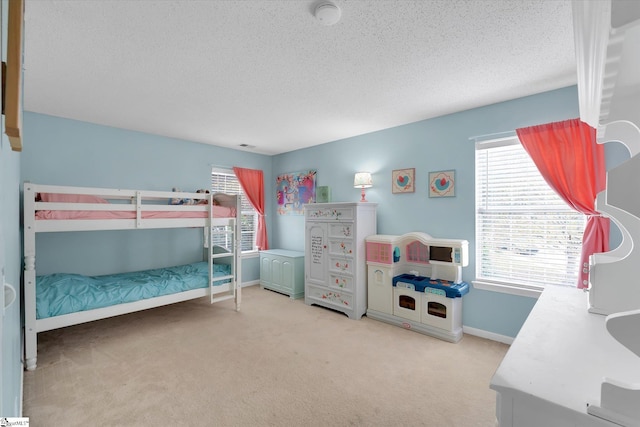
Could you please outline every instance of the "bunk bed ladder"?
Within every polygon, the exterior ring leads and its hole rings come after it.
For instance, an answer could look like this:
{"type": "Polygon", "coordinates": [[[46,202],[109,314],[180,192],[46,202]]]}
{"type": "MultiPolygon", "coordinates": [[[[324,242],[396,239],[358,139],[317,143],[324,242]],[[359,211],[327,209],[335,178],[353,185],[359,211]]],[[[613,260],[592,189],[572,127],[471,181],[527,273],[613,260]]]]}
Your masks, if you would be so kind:
{"type": "Polygon", "coordinates": [[[210,227],[211,244],[209,246],[209,285],[211,292],[211,303],[227,300],[235,297],[235,255],[235,233],[232,226],[218,226],[214,225],[210,227]],[[218,264],[231,265],[231,270],[228,275],[214,277],[215,265],[218,264]],[[222,247],[213,243],[221,240],[228,242],[232,242],[230,246],[233,249],[229,252],[218,250],[222,247]]]}
{"type": "Polygon", "coordinates": [[[209,251],[209,279],[211,303],[232,299],[236,298],[237,287],[236,274],[237,249],[236,246],[236,219],[232,219],[227,225],[215,225],[212,221],[210,224],[209,234],[210,238],[209,251]],[[230,271],[228,275],[214,277],[215,265],[217,264],[230,265],[230,271]],[[219,249],[222,247],[227,248],[231,247],[231,251],[224,251],[219,249]],[[221,241],[227,243],[224,245],[217,245],[213,243],[221,241]]]}

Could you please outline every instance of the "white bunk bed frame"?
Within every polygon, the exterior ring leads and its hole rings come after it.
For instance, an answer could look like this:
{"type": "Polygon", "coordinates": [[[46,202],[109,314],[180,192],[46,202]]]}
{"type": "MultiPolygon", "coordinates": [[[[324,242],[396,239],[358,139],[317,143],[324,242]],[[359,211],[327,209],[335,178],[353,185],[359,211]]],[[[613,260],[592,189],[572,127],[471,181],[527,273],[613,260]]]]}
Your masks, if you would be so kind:
{"type": "Polygon", "coordinates": [[[241,294],[241,267],[240,198],[234,195],[225,195],[201,193],[115,189],[45,185],[25,183],[23,188],[24,198],[24,287],[25,309],[25,354],[27,370],[35,370],[37,358],[37,333],[46,331],[203,297],[210,296],[212,303],[225,300],[234,299],[236,312],[240,310],[241,294]],[[205,240],[205,244],[208,248],[209,280],[208,287],[85,311],[78,312],[41,319],[36,319],[36,234],[43,232],[154,229],[161,228],[203,228],[210,241],[217,234],[232,239],[231,253],[217,253],[214,245],[205,240]],[[131,211],[136,213],[133,219],[36,219],[35,213],[40,210],[65,211],[77,210],[90,211],[131,211]],[[35,201],[38,193],[70,194],[95,196],[111,201],[121,200],[121,203],[60,203],[35,201]],[[201,218],[144,218],[145,211],[164,212],[207,212],[201,218]],[[217,218],[213,216],[214,197],[221,205],[235,209],[236,217],[217,218]],[[231,275],[213,278],[213,265],[217,261],[231,265],[231,275]],[[184,205],[172,205],[167,202],[174,198],[206,200],[206,204],[184,205]],[[221,285],[213,284],[222,280],[229,280],[221,285]]]}

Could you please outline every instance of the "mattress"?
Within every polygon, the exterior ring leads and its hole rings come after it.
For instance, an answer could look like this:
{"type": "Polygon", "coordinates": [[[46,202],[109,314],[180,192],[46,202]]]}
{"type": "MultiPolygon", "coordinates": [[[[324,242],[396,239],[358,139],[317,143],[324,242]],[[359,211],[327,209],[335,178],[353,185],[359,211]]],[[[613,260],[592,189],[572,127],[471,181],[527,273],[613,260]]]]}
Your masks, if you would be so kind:
{"type": "MultiPolygon", "coordinates": [[[[136,211],[119,211],[115,210],[111,211],[92,211],[86,210],[74,211],[62,210],[58,211],[50,210],[41,210],[36,212],[35,219],[58,219],[62,220],[67,219],[136,219],[136,211]]],[[[205,211],[187,211],[183,212],[175,211],[142,211],[141,216],[144,219],[177,218],[207,218],[210,214],[205,211]]],[[[212,216],[215,218],[235,217],[235,209],[222,206],[213,206],[212,216]]]]}
{"type": "MultiPolygon", "coordinates": [[[[77,274],[56,274],[36,276],[36,318],[40,319],[99,308],[177,293],[194,289],[209,287],[207,261],[178,266],[141,271],[98,276],[85,276],[77,274]]],[[[213,275],[218,277],[231,274],[230,266],[215,263],[213,275]]],[[[224,280],[213,283],[219,285],[228,282],[224,280]]]]}
{"type": "MultiPolygon", "coordinates": [[[[107,209],[93,210],[38,210],[35,214],[36,219],[58,220],[71,219],[133,219],[137,218],[137,214],[135,210],[118,210],[118,204],[115,204],[107,209]]],[[[153,210],[153,205],[142,205],[148,209],[142,209],[141,216],[144,219],[177,218],[207,218],[209,214],[207,209],[199,210],[182,210],[180,205],[173,205],[171,210],[153,210]]],[[[97,196],[87,195],[47,193],[40,193],[41,201],[47,203],[78,203],[102,205],[112,205],[105,199],[97,196]]],[[[218,205],[211,206],[212,212],[212,217],[219,218],[235,217],[236,211],[234,207],[218,205]]]]}

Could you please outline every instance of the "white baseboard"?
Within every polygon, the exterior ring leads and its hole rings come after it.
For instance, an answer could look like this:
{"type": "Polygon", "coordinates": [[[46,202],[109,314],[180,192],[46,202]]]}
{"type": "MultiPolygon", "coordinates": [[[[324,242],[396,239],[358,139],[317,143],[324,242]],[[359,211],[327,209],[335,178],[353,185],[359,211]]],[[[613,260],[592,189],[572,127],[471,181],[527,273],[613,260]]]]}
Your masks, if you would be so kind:
{"type": "Polygon", "coordinates": [[[24,374],[26,367],[26,363],[24,359],[25,351],[25,342],[24,325],[21,329],[20,350],[21,348],[20,366],[21,374],[20,383],[19,398],[19,402],[17,402],[18,408],[18,417],[23,417],[23,412],[24,390],[24,374]]]}
{"type": "Polygon", "coordinates": [[[513,343],[514,339],[513,337],[498,334],[484,330],[470,327],[466,326],[463,326],[463,333],[476,336],[487,339],[499,342],[510,345],[513,343]]]}
{"type": "Polygon", "coordinates": [[[16,405],[17,406],[19,417],[23,417],[23,411],[24,389],[24,371],[23,364],[21,364],[21,372],[20,387],[19,396],[15,398],[20,400],[14,404],[16,405]]]}
{"type": "Polygon", "coordinates": [[[243,288],[251,286],[259,285],[260,284],[260,280],[258,279],[256,280],[250,281],[241,283],[241,287],[243,288]]]}

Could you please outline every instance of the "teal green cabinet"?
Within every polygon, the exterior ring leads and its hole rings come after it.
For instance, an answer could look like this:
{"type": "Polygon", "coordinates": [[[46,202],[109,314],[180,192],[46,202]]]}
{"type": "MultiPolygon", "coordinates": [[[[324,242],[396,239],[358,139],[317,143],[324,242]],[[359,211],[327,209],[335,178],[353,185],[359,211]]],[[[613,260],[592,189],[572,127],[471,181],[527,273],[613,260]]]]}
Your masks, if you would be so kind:
{"type": "Polygon", "coordinates": [[[264,289],[269,289],[290,296],[290,298],[295,299],[304,297],[304,252],[278,249],[260,251],[260,286],[264,289]]]}

